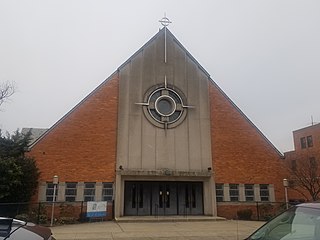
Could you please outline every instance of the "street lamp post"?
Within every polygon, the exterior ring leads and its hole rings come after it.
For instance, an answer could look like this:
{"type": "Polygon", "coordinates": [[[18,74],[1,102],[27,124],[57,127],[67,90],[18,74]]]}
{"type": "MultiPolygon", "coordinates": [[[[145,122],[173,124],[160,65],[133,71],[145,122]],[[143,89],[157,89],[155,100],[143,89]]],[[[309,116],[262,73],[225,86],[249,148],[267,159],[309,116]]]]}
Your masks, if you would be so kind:
{"type": "Polygon", "coordinates": [[[58,182],[58,177],[56,174],[53,178],[53,194],[52,207],[51,218],[51,222],[50,226],[53,226],[54,212],[54,207],[55,203],[56,193],[58,182]]]}
{"type": "Polygon", "coordinates": [[[288,202],[288,194],[287,189],[289,185],[289,183],[287,179],[283,179],[283,185],[285,189],[285,195],[286,209],[290,208],[289,207],[288,202]]]}

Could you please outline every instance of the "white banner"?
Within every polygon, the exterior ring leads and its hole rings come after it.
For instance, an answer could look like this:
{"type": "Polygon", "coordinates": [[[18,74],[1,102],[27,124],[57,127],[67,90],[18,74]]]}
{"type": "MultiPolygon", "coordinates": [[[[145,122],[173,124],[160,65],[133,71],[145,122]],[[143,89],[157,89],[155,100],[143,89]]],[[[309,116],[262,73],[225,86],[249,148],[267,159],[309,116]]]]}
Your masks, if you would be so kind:
{"type": "Polygon", "coordinates": [[[88,203],[87,201],[87,217],[105,217],[107,214],[107,201],[103,201],[97,202],[93,201],[89,201],[88,203]]]}

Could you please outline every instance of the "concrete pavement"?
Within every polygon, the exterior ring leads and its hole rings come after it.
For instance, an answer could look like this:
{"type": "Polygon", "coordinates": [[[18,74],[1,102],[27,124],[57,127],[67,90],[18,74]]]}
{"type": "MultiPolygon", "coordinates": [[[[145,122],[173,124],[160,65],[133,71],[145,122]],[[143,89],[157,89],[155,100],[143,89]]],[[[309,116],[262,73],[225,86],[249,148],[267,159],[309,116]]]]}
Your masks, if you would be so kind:
{"type": "Polygon", "coordinates": [[[136,240],[166,240],[181,240],[185,239],[194,240],[240,240],[245,238],[256,229],[263,224],[263,222],[251,221],[226,220],[224,221],[174,221],[136,222],[117,222],[113,221],[103,222],[88,223],[69,225],[51,227],[54,237],[58,240],[118,240],[127,240],[131,239],[136,240]]]}

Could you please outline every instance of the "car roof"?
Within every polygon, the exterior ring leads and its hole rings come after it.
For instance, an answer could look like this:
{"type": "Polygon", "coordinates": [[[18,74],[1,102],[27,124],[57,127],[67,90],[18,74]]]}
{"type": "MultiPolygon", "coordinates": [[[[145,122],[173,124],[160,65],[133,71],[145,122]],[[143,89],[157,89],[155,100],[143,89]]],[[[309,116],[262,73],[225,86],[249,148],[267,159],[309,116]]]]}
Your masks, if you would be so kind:
{"type": "Polygon", "coordinates": [[[303,203],[296,206],[302,207],[311,208],[313,208],[320,209],[320,202],[316,202],[312,203],[303,203]]]}
{"type": "Polygon", "coordinates": [[[27,223],[24,221],[12,218],[4,217],[0,217],[0,219],[13,219],[13,224],[25,225],[27,223]]]}

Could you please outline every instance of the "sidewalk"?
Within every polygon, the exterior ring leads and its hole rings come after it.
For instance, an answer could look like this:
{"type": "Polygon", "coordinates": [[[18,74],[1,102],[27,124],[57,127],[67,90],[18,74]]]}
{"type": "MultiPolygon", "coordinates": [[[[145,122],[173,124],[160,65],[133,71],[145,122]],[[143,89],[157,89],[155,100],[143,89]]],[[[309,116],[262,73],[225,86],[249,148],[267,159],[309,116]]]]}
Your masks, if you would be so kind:
{"type": "Polygon", "coordinates": [[[264,223],[263,222],[249,221],[225,220],[227,221],[208,221],[174,222],[117,222],[111,221],[105,222],[87,223],[52,227],[53,236],[58,240],[85,240],[127,240],[131,239],[136,240],[166,240],[181,240],[185,239],[194,240],[242,240],[264,223]]]}

